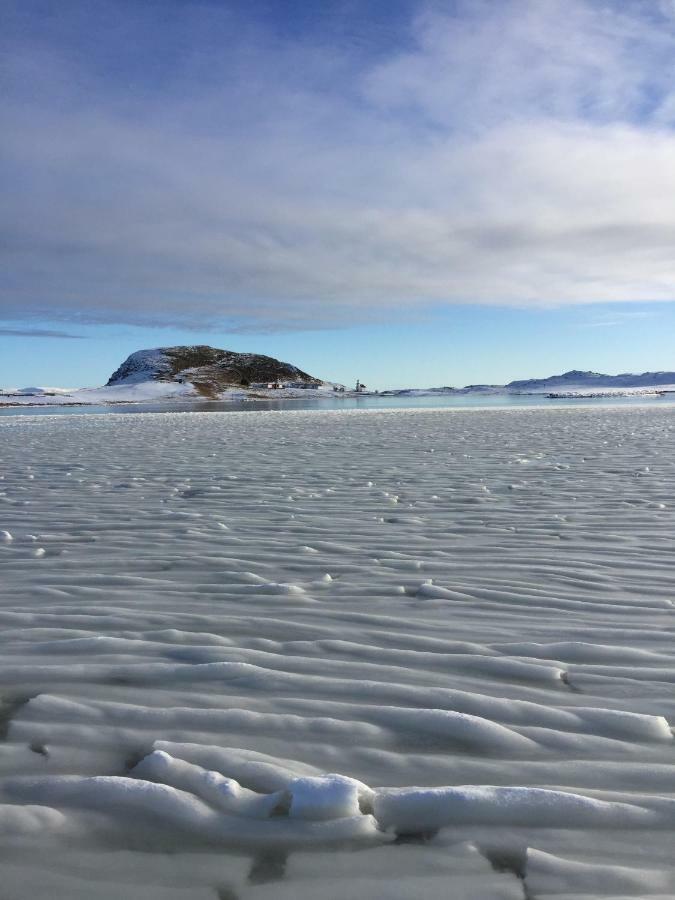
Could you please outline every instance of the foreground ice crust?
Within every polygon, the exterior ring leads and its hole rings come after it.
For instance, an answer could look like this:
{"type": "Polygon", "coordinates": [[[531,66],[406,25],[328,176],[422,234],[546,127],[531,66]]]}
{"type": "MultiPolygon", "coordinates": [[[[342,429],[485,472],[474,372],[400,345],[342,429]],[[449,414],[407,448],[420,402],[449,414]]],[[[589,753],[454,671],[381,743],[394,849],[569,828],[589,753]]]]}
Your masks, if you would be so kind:
{"type": "Polygon", "coordinates": [[[655,409],[176,414],[0,420],[0,859],[3,900],[46,898],[391,898],[663,898],[675,895],[671,846],[675,817],[674,683],[675,407],[655,409]]]}

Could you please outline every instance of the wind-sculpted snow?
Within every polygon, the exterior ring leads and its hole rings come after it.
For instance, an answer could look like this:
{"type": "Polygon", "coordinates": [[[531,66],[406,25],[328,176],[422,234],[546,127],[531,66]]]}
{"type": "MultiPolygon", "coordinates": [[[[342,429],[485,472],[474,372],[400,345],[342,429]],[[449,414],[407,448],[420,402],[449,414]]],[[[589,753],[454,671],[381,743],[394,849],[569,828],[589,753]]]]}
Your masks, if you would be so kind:
{"type": "Polygon", "coordinates": [[[133,900],[292,900],[523,898],[673,897],[675,886],[671,847],[675,818],[675,407],[482,411],[274,412],[6,418],[0,421],[0,852],[2,900],[129,898],[133,900]]]}

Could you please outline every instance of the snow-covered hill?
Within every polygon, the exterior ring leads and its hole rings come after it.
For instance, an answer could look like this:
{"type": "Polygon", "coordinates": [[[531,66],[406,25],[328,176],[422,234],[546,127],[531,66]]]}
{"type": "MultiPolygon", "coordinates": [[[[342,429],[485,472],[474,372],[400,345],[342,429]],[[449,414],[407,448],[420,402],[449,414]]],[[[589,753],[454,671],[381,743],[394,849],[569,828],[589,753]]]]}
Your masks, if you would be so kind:
{"type": "Polygon", "coordinates": [[[226,351],[204,345],[146,349],[132,353],[112,375],[105,386],[96,388],[67,389],[51,388],[0,389],[0,405],[83,405],[180,399],[236,399],[254,396],[290,397],[303,395],[307,389],[332,389],[333,385],[310,375],[295,366],[264,355],[226,351]]]}
{"type": "Polygon", "coordinates": [[[292,365],[268,356],[217,349],[206,345],[157,348],[138,351],[130,355],[108,380],[107,387],[141,383],[149,381],[170,382],[181,384],[190,383],[201,396],[213,396],[233,387],[263,387],[273,383],[293,386],[320,385],[322,381],[292,365]]]}

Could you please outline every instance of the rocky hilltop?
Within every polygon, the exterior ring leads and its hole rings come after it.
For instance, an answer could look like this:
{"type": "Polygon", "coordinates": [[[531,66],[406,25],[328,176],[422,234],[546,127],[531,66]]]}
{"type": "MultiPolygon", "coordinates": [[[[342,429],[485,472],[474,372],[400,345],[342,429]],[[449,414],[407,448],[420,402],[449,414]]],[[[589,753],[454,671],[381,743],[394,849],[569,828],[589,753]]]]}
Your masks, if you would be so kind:
{"type": "Polygon", "coordinates": [[[138,351],[130,355],[112,375],[105,386],[113,387],[151,381],[191,384],[202,396],[211,397],[234,387],[254,388],[258,385],[281,383],[288,386],[304,386],[319,385],[323,382],[292,365],[264,355],[236,352],[214,348],[206,345],[156,348],[138,351]]]}

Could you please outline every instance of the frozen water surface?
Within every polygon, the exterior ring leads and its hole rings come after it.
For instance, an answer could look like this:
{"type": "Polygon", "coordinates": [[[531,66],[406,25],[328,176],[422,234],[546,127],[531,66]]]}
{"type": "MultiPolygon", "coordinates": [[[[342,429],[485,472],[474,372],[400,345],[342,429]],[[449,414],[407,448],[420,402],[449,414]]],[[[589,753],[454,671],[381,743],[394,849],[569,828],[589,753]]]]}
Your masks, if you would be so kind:
{"type": "Polygon", "coordinates": [[[134,898],[171,900],[525,898],[673,897],[672,835],[675,824],[675,590],[675,408],[660,408],[207,413],[116,416],[6,417],[0,421],[0,853],[3,900],[134,898]]]}

